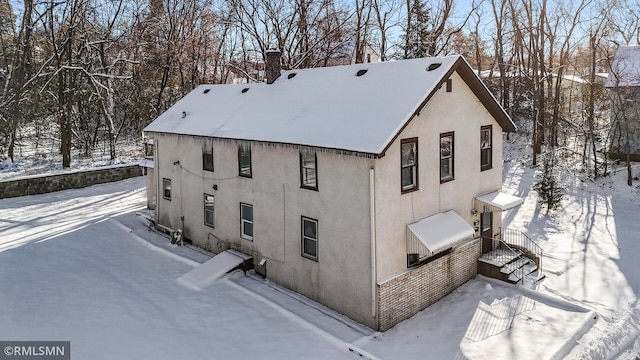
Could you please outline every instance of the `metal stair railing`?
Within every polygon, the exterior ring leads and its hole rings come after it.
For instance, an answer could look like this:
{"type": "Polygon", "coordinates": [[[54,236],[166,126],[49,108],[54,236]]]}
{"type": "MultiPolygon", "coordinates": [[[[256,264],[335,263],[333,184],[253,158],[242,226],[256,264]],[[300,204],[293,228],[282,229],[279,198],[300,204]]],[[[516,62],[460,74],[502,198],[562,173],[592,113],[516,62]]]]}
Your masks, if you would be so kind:
{"type": "MultiPolygon", "coordinates": [[[[499,255],[498,260],[500,264],[502,264],[501,268],[518,259],[521,257],[522,253],[521,251],[518,251],[502,240],[498,240],[499,247],[501,246],[508,251],[506,252],[508,253],[499,255]]],[[[515,270],[511,273],[519,272],[518,276],[519,280],[515,283],[523,282],[521,283],[524,284],[524,267],[520,267],[515,270]]],[[[505,274],[508,276],[510,274],[505,274]]]]}
{"type": "Polygon", "coordinates": [[[542,271],[541,260],[542,262],[543,251],[542,247],[524,233],[518,230],[500,227],[500,242],[508,244],[510,248],[514,248],[523,252],[525,256],[531,258],[535,261],[539,271],[542,271]]]}

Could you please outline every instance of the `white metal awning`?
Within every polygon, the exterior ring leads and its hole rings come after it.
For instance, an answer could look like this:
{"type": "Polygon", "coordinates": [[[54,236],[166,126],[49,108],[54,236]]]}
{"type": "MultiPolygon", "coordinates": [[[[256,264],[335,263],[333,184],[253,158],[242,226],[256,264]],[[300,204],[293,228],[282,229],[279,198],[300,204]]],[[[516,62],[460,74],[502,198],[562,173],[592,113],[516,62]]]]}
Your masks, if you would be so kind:
{"type": "Polygon", "coordinates": [[[432,256],[453,246],[460,241],[470,237],[474,236],[475,232],[471,225],[454,211],[451,210],[446,212],[440,213],[433,215],[411,224],[407,225],[408,229],[407,236],[418,240],[426,247],[427,251],[426,256],[432,256]]]}
{"type": "Polygon", "coordinates": [[[494,212],[505,211],[517,207],[523,203],[523,199],[519,197],[511,195],[499,191],[495,191],[484,195],[478,196],[475,199],[475,208],[483,212],[494,212]]]}

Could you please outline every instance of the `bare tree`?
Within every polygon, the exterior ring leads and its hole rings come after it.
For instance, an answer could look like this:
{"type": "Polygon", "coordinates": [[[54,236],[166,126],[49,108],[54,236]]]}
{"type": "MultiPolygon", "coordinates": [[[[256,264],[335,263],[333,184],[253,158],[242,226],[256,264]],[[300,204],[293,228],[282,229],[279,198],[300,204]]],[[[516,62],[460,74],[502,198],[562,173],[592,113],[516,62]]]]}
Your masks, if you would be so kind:
{"type": "Polygon", "coordinates": [[[32,57],[33,42],[32,37],[34,26],[34,5],[33,0],[24,0],[23,5],[23,12],[17,33],[12,32],[11,9],[4,2],[0,14],[2,21],[0,29],[4,56],[4,81],[0,103],[0,108],[2,112],[2,121],[5,125],[3,129],[8,140],[7,149],[7,156],[14,162],[17,129],[24,119],[25,115],[25,105],[28,88],[34,79],[32,57]]]}
{"type": "Polygon", "coordinates": [[[389,42],[389,34],[393,28],[399,26],[398,15],[402,6],[400,1],[392,0],[388,1],[376,0],[372,0],[372,6],[375,17],[375,26],[379,39],[379,43],[378,47],[381,61],[386,61],[389,42]]]}

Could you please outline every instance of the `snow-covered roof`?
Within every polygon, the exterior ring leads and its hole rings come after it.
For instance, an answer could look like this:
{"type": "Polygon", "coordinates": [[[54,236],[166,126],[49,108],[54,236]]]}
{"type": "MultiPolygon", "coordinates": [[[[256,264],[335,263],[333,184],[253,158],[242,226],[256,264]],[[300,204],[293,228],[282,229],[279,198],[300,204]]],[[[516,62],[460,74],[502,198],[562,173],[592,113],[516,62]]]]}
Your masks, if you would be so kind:
{"type": "Polygon", "coordinates": [[[635,87],[640,86],[640,45],[633,46],[619,46],[616,52],[611,66],[611,70],[605,86],[608,87],[624,87],[628,86],[635,87]]]}
{"type": "Polygon", "coordinates": [[[445,250],[461,240],[471,237],[475,234],[474,229],[461,217],[454,210],[449,211],[432,215],[414,223],[408,225],[408,228],[413,234],[430,252],[433,255],[445,250]]]}
{"type": "Polygon", "coordinates": [[[564,75],[561,77],[565,80],[577,83],[578,84],[588,84],[588,81],[577,75],[564,75]]]}
{"type": "Polygon", "coordinates": [[[505,211],[521,205],[523,202],[522,198],[511,195],[498,191],[494,191],[494,192],[476,197],[476,200],[480,202],[484,206],[489,206],[491,211],[505,211]]]}
{"type": "Polygon", "coordinates": [[[515,131],[515,125],[460,55],[436,58],[426,58],[389,62],[284,71],[273,84],[201,85],[184,97],[144,129],[145,132],[170,133],[232,139],[301,145],[343,150],[379,155],[383,153],[400,131],[422,108],[440,86],[456,70],[506,131],[515,131]],[[435,64],[441,64],[437,68],[427,71],[435,64]]]}

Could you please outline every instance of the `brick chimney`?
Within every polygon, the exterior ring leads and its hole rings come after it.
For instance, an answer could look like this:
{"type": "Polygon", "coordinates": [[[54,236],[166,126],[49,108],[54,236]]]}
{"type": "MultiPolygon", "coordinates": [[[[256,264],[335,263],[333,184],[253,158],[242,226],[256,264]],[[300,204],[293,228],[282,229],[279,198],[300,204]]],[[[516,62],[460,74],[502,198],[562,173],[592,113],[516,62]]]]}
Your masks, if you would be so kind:
{"type": "Polygon", "coordinates": [[[281,74],[281,69],[280,60],[281,52],[278,50],[266,50],[266,74],[267,84],[272,84],[281,74]]]}

